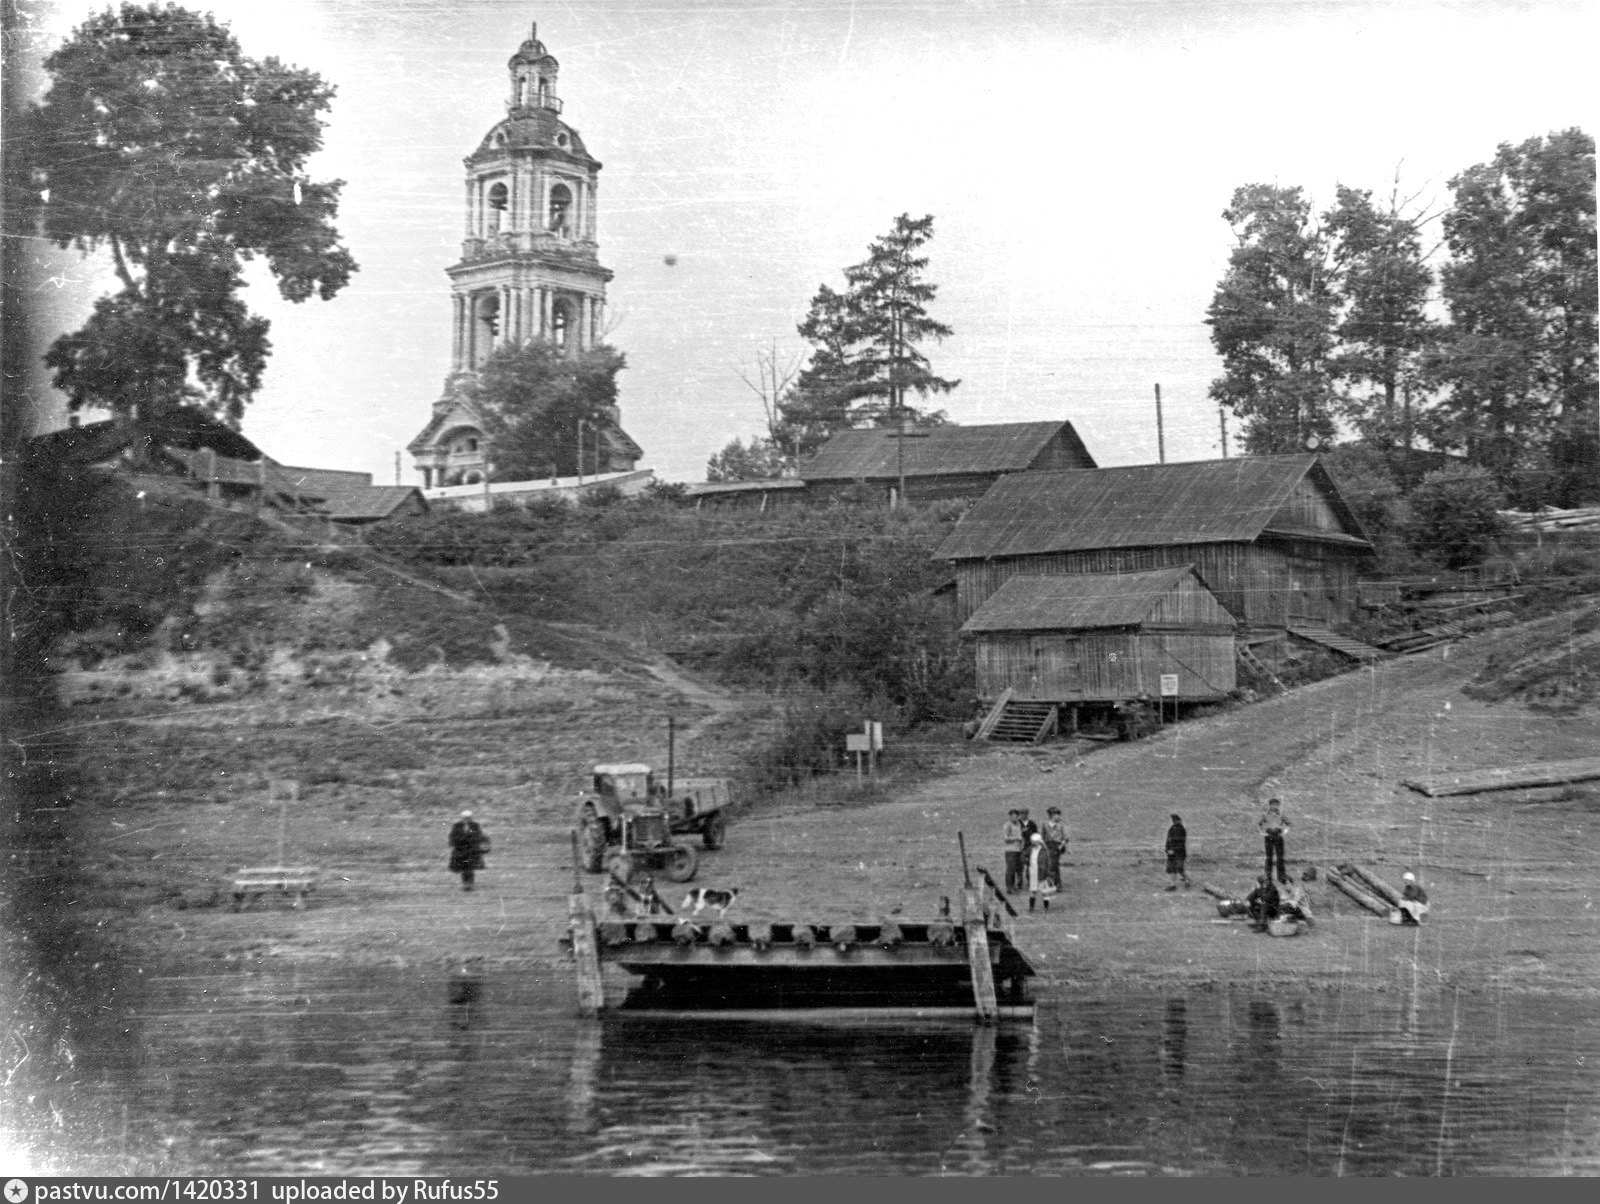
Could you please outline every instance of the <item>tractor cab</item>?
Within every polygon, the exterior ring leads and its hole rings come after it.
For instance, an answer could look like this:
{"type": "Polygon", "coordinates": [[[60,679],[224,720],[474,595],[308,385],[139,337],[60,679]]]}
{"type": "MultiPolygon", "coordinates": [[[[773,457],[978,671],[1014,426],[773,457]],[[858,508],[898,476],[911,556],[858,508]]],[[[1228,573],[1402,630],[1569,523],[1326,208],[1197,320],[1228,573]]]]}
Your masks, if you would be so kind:
{"type": "Polygon", "coordinates": [[[593,776],[594,790],[607,813],[614,815],[624,813],[633,814],[658,805],[656,785],[653,772],[648,765],[640,763],[596,764],[593,776]]]}

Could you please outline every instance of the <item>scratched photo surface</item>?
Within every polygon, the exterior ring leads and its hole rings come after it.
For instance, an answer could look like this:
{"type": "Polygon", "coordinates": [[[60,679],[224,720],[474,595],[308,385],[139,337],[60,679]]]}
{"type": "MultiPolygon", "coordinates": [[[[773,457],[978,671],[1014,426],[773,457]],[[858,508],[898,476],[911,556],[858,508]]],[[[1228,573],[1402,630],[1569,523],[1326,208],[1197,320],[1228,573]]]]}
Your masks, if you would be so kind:
{"type": "Polygon", "coordinates": [[[128,42],[104,35],[105,86],[46,61],[122,5],[5,0],[3,447],[4,793],[0,1171],[38,1175],[1596,1175],[1600,1163],[1600,403],[1595,386],[1594,5],[1575,2],[1091,2],[223,0],[205,4],[247,65],[189,56],[225,101],[194,109],[220,141],[173,139],[185,82],[127,65],[128,42]],[[330,90],[309,153],[277,173],[222,143],[284,99],[232,90],[251,68],[312,73],[330,90]],[[181,263],[248,214],[265,229],[333,228],[317,266],[257,243],[196,302],[181,263]],[[36,113],[54,86],[118,125],[120,146],[51,133],[36,113]],[[259,372],[228,395],[195,350],[234,331],[257,340],[259,372]]]}

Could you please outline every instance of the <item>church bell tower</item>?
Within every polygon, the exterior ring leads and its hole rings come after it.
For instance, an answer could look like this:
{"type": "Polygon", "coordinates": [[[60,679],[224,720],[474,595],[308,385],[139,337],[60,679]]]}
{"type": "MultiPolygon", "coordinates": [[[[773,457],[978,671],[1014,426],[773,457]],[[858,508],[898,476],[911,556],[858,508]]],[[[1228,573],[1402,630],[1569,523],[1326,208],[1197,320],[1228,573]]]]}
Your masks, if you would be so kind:
{"type": "MultiPolygon", "coordinates": [[[[599,162],[590,155],[577,131],[564,122],[557,86],[559,63],[538,39],[536,25],[508,62],[507,114],[465,159],[465,227],[460,261],[448,268],[452,307],[451,368],[429,424],[408,446],[427,487],[479,483],[491,470],[492,451],[466,389],[492,353],[505,344],[544,339],[574,355],[600,342],[609,272],[598,259],[597,212],[599,162]]],[[[610,429],[601,428],[596,445],[596,472],[630,470],[641,451],[621,430],[613,413],[610,429]]]]}

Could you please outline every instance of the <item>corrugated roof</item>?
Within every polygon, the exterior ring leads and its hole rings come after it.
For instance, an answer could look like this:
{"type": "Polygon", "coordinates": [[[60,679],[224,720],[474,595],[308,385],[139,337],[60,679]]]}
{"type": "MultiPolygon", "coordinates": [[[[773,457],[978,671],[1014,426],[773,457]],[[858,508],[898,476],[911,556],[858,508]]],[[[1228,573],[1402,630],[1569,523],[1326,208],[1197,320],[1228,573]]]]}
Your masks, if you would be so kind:
{"type": "Polygon", "coordinates": [[[963,625],[962,632],[1080,629],[1137,626],[1148,616],[1159,600],[1194,570],[1186,565],[1159,570],[1122,574],[1019,575],[1008,578],[963,625]]]}
{"type": "Polygon", "coordinates": [[[1052,421],[985,425],[908,428],[904,438],[892,428],[853,429],[836,432],[801,469],[800,476],[806,481],[883,479],[896,478],[901,470],[899,446],[904,446],[904,474],[909,477],[995,472],[1016,472],[1027,468],[1057,433],[1062,433],[1068,445],[1081,453],[1086,465],[1094,462],[1068,422],[1052,421]]]}
{"type": "Polygon", "coordinates": [[[1017,473],[1001,478],[963,516],[935,554],[942,559],[985,558],[1095,549],[1256,540],[1307,474],[1314,474],[1350,532],[1361,530],[1315,455],[1298,455],[1100,469],[1017,473]]]}

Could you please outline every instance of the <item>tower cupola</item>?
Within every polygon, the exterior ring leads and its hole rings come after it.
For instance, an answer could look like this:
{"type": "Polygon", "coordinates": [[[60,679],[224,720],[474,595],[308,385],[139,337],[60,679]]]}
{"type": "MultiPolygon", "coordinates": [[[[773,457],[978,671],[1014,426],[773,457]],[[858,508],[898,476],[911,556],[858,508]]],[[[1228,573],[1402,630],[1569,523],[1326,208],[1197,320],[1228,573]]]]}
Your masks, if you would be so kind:
{"type": "Polygon", "coordinates": [[[515,116],[520,110],[547,109],[560,114],[562,106],[556,90],[559,63],[537,38],[537,24],[530,27],[530,34],[508,62],[511,85],[511,93],[507,105],[508,112],[515,116]]]}

